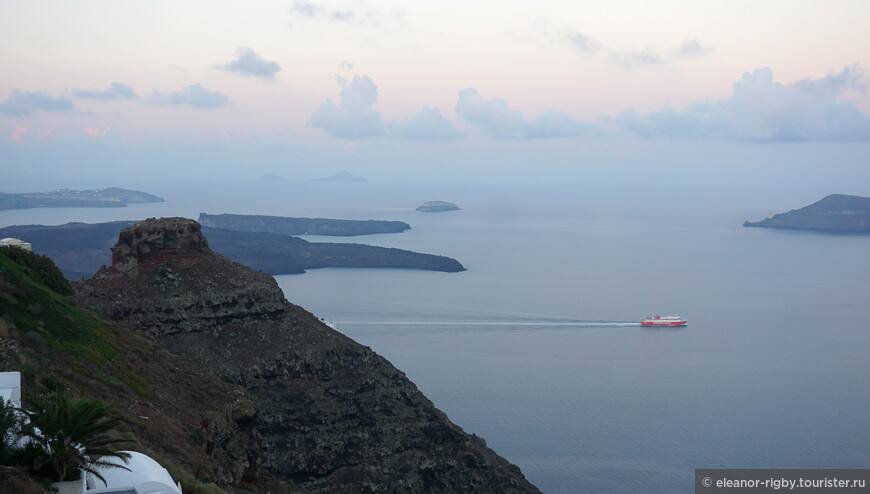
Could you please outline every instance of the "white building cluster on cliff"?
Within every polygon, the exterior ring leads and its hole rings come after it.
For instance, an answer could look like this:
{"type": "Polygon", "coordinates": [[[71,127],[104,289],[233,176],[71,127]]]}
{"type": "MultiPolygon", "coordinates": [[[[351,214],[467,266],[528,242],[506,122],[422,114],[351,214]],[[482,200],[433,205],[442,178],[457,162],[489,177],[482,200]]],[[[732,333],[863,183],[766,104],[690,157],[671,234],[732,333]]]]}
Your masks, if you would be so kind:
{"type": "Polygon", "coordinates": [[[16,238],[5,238],[0,241],[0,247],[17,247],[28,251],[32,251],[32,247],[30,243],[21,240],[16,238]]]}

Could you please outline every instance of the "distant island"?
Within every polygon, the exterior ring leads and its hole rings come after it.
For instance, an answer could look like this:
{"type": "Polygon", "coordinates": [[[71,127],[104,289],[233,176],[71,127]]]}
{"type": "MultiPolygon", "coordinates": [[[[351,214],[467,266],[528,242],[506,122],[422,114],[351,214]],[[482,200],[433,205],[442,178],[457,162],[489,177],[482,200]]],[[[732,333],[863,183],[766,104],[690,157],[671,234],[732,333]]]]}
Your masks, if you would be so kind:
{"type": "Polygon", "coordinates": [[[460,208],[455,204],[443,201],[430,201],[422,204],[416,208],[417,211],[428,212],[440,212],[447,211],[460,210],[460,208]]]}
{"type": "Polygon", "coordinates": [[[199,222],[202,226],[227,230],[251,232],[265,232],[289,235],[351,236],[386,233],[400,233],[412,228],[407,223],[399,221],[369,220],[351,220],[316,218],[305,218],[253,215],[223,214],[213,215],[201,213],[199,217],[199,222]]]}
{"type": "Polygon", "coordinates": [[[807,230],[831,233],[870,234],[870,197],[855,196],[840,194],[832,194],[810,205],[800,209],[778,214],[760,221],[755,222],[745,221],[743,227],[758,227],[807,230]]]}
{"type": "MultiPolygon", "coordinates": [[[[228,258],[269,274],[300,274],[307,270],[328,267],[401,268],[448,272],[466,271],[460,262],[452,258],[398,249],[351,243],[325,243],[309,242],[300,238],[277,233],[237,231],[203,227],[202,231],[212,249],[228,258]]],[[[97,224],[72,223],[56,226],[28,225],[0,228],[0,238],[11,237],[19,238],[33,245],[33,250],[52,259],[67,278],[73,280],[93,275],[103,265],[111,265],[112,253],[109,248],[122,230],[137,223],[133,221],[117,221],[97,224]]]]}
{"type": "Polygon", "coordinates": [[[0,193],[0,210],[17,209],[25,209],[43,207],[123,207],[133,203],[145,203],[164,202],[163,198],[143,192],[115,187],[79,191],[64,188],[52,191],[29,193],[0,193]]]}
{"type": "Polygon", "coordinates": [[[286,181],[286,179],[282,177],[267,173],[262,175],[259,178],[260,181],[273,181],[271,182],[280,181],[286,181]]]}
{"type": "Polygon", "coordinates": [[[343,182],[367,182],[366,178],[362,176],[353,174],[345,170],[343,170],[329,177],[313,179],[311,181],[343,182]]]}

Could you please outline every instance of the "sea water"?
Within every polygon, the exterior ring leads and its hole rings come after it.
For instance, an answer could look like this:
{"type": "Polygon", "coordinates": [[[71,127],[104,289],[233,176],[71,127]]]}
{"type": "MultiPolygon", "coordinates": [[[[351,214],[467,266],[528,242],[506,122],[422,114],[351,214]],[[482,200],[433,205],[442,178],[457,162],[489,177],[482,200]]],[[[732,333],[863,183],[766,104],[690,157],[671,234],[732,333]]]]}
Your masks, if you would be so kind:
{"type": "Polygon", "coordinates": [[[310,241],[353,241],[455,257],[469,269],[459,274],[410,270],[330,268],[276,277],[289,300],[334,323],[344,333],[389,359],[459,426],[482,437],[546,493],[693,492],[694,468],[865,468],[870,462],[870,424],[865,417],[870,405],[870,237],[831,235],[741,227],[742,223],[808,204],[825,194],[804,198],[755,190],[654,190],[627,187],[526,189],[522,187],[434,188],[371,184],[255,183],[142,189],[165,196],[169,202],[109,210],[53,209],[0,212],[0,224],[89,222],[176,215],[196,218],[200,212],[400,220],[413,225],[406,233],[345,238],[307,237],[310,241]],[[677,313],[690,321],[686,328],[643,328],[637,322],[645,315],[677,313]],[[413,207],[430,199],[456,202],[463,210],[443,213],[419,213],[413,207]]]}

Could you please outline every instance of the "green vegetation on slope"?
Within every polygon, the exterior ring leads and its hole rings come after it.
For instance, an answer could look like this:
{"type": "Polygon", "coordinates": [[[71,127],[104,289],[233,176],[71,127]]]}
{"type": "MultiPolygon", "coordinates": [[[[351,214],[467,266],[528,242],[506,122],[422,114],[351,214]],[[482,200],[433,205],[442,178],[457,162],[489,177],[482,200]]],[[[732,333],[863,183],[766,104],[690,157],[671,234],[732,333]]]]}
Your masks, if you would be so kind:
{"type": "MultiPolygon", "coordinates": [[[[139,376],[120,358],[117,344],[106,330],[104,322],[95,315],[74,308],[71,287],[49,258],[20,249],[7,247],[0,249],[0,299],[2,303],[1,323],[7,336],[13,328],[30,340],[43,341],[53,350],[70,354],[91,362],[107,364],[109,375],[114,375],[146,397],[151,394],[144,380],[139,376]]],[[[5,332],[0,330],[0,337],[5,332]]]]}
{"type": "MultiPolygon", "coordinates": [[[[241,388],[208,375],[151,342],[80,306],[74,296],[64,295],[63,282],[52,289],[39,280],[54,281],[60,274],[51,262],[42,256],[14,248],[0,248],[0,371],[21,371],[25,402],[60,389],[66,390],[73,397],[93,398],[108,403],[122,420],[118,429],[123,439],[131,441],[129,449],[147,454],[165,466],[175,479],[182,482],[185,492],[196,494],[224,493],[216,484],[231,485],[237,493],[266,491],[258,486],[275,486],[269,478],[258,477],[255,466],[247,462],[253,445],[242,421],[252,412],[241,413],[253,407],[241,388]],[[226,472],[240,472],[232,477],[226,472]]],[[[0,469],[0,483],[18,475],[0,469]]]]}

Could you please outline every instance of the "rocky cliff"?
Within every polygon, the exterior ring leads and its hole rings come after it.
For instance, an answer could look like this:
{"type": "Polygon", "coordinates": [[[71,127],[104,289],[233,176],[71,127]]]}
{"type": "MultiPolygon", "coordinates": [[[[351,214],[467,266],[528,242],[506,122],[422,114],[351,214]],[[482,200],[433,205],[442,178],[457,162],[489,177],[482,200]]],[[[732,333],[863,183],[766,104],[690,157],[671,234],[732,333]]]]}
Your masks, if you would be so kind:
{"type": "Polygon", "coordinates": [[[402,373],[380,356],[319,322],[308,312],[286,301],[273,278],[230,261],[210,250],[197,222],[181,218],[144,221],[123,231],[113,251],[113,266],[102,269],[91,279],[73,284],[79,298],[137,333],[145,334],[163,347],[224,380],[239,383],[249,392],[255,408],[251,420],[259,438],[258,464],[261,470],[312,492],[360,492],[399,493],[448,492],[504,493],[538,492],[515,467],[488,448],[482,439],[467,434],[447,419],[402,373]]]}

